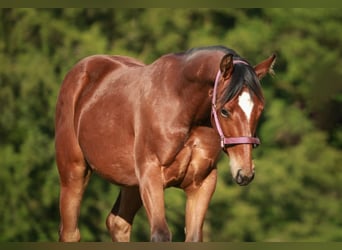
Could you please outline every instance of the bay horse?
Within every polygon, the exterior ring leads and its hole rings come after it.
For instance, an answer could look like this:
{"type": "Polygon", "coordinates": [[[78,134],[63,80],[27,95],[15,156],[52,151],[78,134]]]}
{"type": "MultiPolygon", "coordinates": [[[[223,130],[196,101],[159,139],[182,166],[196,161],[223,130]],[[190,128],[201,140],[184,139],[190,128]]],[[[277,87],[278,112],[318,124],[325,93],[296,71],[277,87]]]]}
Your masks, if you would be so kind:
{"type": "Polygon", "coordinates": [[[79,241],[81,237],[78,227],[78,220],[82,197],[92,172],[96,172],[105,179],[121,187],[119,195],[105,222],[113,241],[129,241],[134,217],[137,211],[144,205],[150,227],[150,241],[171,241],[171,235],[165,217],[164,189],[171,186],[183,188],[187,196],[185,221],[186,231],[186,241],[202,241],[202,229],[205,216],[210,200],[215,189],[217,176],[216,162],[221,149],[229,156],[232,176],[239,185],[247,185],[254,177],[254,165],[252,159],[252,148],[261,142],[255,135],[257,124],[264,107],[264,98],[259,80],[272,70],[276,55],[271,56],[254,67],[233,50],[222,46],[213,46],[191,49],[181,53],[165,54],[148,66],[133,58],[122,56],[96,55],[87,57],[78,62],[66,75],[60,90],[56,106],[55,129],[56,160],[60,178],[60,220],[59,241],[79,241]]]}

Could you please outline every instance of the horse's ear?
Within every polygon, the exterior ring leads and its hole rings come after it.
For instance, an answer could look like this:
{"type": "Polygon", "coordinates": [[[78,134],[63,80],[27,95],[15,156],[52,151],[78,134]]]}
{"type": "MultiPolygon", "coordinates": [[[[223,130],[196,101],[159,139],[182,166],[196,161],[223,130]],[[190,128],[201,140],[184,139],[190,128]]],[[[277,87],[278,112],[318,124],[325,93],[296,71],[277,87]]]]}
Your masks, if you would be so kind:
{"type": "Polygon", "coordinates": [[[274,75],[275,74],[273,68],[274,65],[276,60],[276,55],[274,54],[268,58],[260,63],[254,67],[255,72],[260,80],[262,78],[268,73],[269,73],[272,75],[274,75]]]}
{"type": "Polygon", "coordinates": [[[225,54],[221,60],[220,64],[220,68],[223,78],[227,78],[232,74],[233,66],[233,55],[231,54],[225,54]]]}

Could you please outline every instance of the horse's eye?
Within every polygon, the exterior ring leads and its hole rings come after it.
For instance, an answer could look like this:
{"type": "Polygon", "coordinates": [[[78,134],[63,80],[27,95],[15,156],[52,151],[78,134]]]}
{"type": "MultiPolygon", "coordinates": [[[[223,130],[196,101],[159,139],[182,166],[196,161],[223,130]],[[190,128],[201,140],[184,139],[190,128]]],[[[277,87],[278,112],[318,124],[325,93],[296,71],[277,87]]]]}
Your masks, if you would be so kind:
{"type": "Polygon", "coordinates": [[[221,110],[221,116],[224,116],[222,117],[227,118],[229,115],[229,111],[227,109],[223,108],[221,110]]]}

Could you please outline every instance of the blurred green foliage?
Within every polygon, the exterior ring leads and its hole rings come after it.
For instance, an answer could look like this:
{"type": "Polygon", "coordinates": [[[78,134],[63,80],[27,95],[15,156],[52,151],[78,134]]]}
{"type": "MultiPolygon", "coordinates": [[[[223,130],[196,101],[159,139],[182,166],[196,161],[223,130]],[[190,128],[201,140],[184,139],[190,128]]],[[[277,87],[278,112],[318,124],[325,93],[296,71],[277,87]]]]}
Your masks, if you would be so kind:
{"type": "MultiPolygon", "coordinates": [[[[255,64],[276,52],[279,57],[275,66],[275,78],[267,77],[262,81],[267,103],[258,131],[263,143],[254,153],[257,170],[256,179],[248,187],[241,187],[233,183],[229,170],[229,159],[222,157],[219,163],[219,177],[216,191],[209,208],[204,228],[205,241],[342,241],[342,104],[342,28],[342,15],[340,9],[0,9],[0,159],[0,241],[54,241],[58,239],[59,214],[58,207],[59,183],[54,157],[54,115],[56,99],[63,77],[72,66],[83,57],[94,54],[117,54],[133,56],[148,63],[169,52],[178,52],[193,47],[221,44],[234,49],[255,64]]],[[[87,189],[81,209],[80,227],[83,241],[110,241],[105,225],[105,219],[118,193],[118,188],[94,175],[87,189]]],[[[167,218],[175,241],[184,241],[184,219],[185,197],[181,190],[169,189],[166,193],[167,218]]],[[[143,208],[134,222],[132,241],[149,241],[149,227],[143,208]]]]}

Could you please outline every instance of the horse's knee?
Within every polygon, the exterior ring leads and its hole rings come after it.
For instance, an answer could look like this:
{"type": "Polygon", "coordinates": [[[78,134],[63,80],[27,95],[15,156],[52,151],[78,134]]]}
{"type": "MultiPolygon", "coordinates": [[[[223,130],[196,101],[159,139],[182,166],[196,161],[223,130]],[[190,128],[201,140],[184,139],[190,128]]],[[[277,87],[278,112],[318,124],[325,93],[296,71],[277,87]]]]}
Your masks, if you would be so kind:
{"type": "Polygon", "coordinates": [[[111,213],[110,213],[107,218],[106,222],[107,228],[111,235],[112,240],[118,242],[127,242],[130,240],[131,226],[127,221],[122,218],[111,213]]]}

